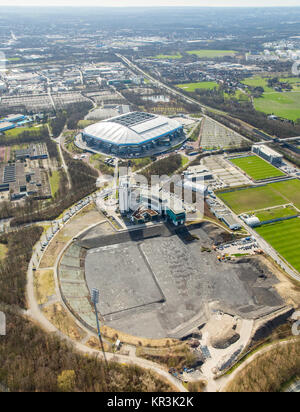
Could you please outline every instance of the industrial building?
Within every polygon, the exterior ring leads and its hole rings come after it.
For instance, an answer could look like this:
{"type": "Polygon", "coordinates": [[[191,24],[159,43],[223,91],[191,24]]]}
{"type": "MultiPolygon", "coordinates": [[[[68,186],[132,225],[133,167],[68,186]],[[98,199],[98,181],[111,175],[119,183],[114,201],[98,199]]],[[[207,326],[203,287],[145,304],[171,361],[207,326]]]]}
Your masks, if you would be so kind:
{"type": "Polygon", "coordinates": [[[48,158],[48,154],[47,145],[44,143],[39,143],[37,144],[32,144],[26,148],[17,150],[15,151],[15,155],[17,160],[21,160],[29,158],[30,159],[44,159],[48,158]]]}
{"type": "Polygon", "coordinates": [[[190,180],[194,182],[206,180],[212,180],[213,176],[211,172],[206,168],[201,165],[197,165],[195,166],[191,166],[186,169],[183,173],[184,178],[188,180],[190,180]]]}
{"type": "Polygon", "coordinates": [[[252,148],[252,152],[258,155],[275,166],[282,166],[283,156],[272,149],[265,145],[253,145],[252,148]]]}
{"type": "Polygon", "coordinates": [[[15,123],[22,121],[26,119],[26,116],[21,114],[13,114],[11,115],[10,115],[4,119],[5,121],[15,123]]]}
{"type": "Polygon", "coordinates": [[[168,148],[176,145],[183,141],[185,137],[182,125],[176,120],[148,113],[140,112],[131,112],[126,114],[108,119],[89,126],[82,131],[81,137],[88,147],[101,152],[117,155],[121,157],[142,157],[165,151],[168,148]]]}
{"type": "Polygon", "coordinates": [[[0,192],[4,192],[9,191],[11,201],[27,196],[33,196],[37,198],[47,198],[51,197],[51,189],[47,178],[43,174],[39,168],[30,168],[26,167],[26,164],[19,162],[0,166],[0,192]]]}
{"type": "Polygon", "coordinates": [[[2,133],[8,130],[12,129],[16,127],[16,125],[10,122],[4,121],[5,122],[0,122],[0,133],[2,133]]]}
{"type": "Polygon", "coordinates": [[[154,188],[135,186],[130,183],[128,176],[120,177],[119,188],[119,209],[122,214],[127,214],[133,212],[131,215],[131,220],[136,223],[143,223],[157,219],[159,215],[166,218],[176,226],[184,224],[186,220],[186,212],[182,201],[174,195],[161,189],[158,186],[154,188]]]}
{"type": "Polygon", "coordinates": [[[260,226],[261,222],[260,221],[256,216],[252,215],[253,216],[245,215],[241,215],[240,217],[247,225],[251,227],[255,227],[260,226]]]}
{"type": "Polygon", "coordinates": [[[229,213],[224,214],[221,216],[221,220],[228,226],[230,230],[237,230],[241,229],[241,224],[238,222],[236,220],[231,213],[227,212],[229,213]]]}

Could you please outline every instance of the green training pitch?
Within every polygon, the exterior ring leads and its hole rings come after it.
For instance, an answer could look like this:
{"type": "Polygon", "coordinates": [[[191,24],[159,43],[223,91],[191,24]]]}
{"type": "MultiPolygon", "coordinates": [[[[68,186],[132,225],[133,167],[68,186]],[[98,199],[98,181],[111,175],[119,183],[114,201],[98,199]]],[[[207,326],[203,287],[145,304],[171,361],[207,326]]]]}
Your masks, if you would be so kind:
{"type": "Polygon", "coordinates": [[[284,218],[289,217],[296,216],[300,213],[292,206],[287,206],[285,207],[278,207],[266,209],[262,211],[255,213],[256,217],[262,222],[266,221],[270,221],[274,219],[284,218]]]}
{"type": "Polygon", "coordinates": [[[256,228],[257,233],[261,236],[288,262],[300,273],[300,218],[295,218],[293,219],[270,224],[264,225],[260,227],[256,228]]]}
{"type": "Polygon", "coordinates": [[[163,59],[161,60],[166,59],[170,60],[177,59],[181,59],[182,57],[182,56],[178,51],[178,53],[170,55],[160,54],[155,56],[154,58],[157,59],[163,59]]]}
{"type": "Polygon", "coordinates": [[[270,208],[270,207],[283,205],[291,203],[299,209],[300,207],[300,180],[295,179],[279,182],[278,182],[259,187],[249,188],[228,192],[218,193],[218,197],[222,200],[237,214],[270,208]]]}
{"type": "Polygon", "coordinates": [[[233,56],[237,53],[236,51],[228,50],[207,50],[201,49],[203,50],[195,50],[187,51],[188,54],[196,55],[201,58],[212,58],[228,56],[233,56]]]}
{"type": "Polygon", "coordinates": [[[194,92],[197,89],[213,89],[218,87],[218,84],[215,82],[200,82],[196,83],[192,83],[180,84],[176,85],[176,87],[190,92],[194,92]]]}
{"type": "Polygon", "coordinates": [[[232,159],[231,162],[237,166],[247,174],[251,178],[257,181],[277,177],[284,176],[285,174],[275,167],[258,156],[254,155],[255,156],[249,156],[240,158],[232,159]]]}

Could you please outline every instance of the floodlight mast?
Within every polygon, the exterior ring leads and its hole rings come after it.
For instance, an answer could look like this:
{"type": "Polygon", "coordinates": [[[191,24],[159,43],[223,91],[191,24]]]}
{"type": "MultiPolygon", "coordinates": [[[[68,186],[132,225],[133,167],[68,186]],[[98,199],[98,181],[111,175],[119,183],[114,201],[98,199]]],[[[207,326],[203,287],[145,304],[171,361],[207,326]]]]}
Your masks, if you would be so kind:
{"type": "Polygon", "coordinates": [[[101,339],[101,335],[100,328],[99,320],[97,308],[97,303],[99,303],[99,290],[95,289],[92,289],[92,301],[94,304],[95,311],[96,317],[97,328],[98,334],[99,339],[101,339]]]}
{"type": "Polygon", "coordinates": [[[104,347],[100,330],[100,326],[98,314],[97,306],[96,306],[99,301],[99,294],[100,294],[98,289],[93,288],[92,291],[91,295],[91,299],[94,305],[95,312],[96,318],[97,328],[99,341],[101,346],[105,362],[106,366],[108,366],[108,365],[104,349],[104,347]]]}

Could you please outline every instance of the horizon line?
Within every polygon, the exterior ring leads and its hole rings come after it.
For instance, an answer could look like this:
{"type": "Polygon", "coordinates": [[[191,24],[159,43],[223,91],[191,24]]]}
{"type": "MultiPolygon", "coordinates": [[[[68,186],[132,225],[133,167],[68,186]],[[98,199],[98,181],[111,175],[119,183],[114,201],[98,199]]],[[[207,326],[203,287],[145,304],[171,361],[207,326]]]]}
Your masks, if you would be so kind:
{"type": "Polygon", "coordinates": [[[217,6],[219,5],[212,6],[204,5],[206,6],[196,5],[154,5],[156,6],[148,5],[139,6],[135,5],[119,6],[118,5],[114,6],[88,5],[90,6],[76,5],[59,5],[61,4],[53,5],[15,5],[3,4],[5,5],[0,5],[0,7],[12,8],[34,8],[38,9],[53,8],[61,8],[80,9],[78,8],[87,9],[125,9],[130,8],[141,9],[145,8],[149,9],[162,8],[179,8],[210,9],[220,9],[225,8],[240,9],[247,8],[251,9],[262,8],[276,9],[281,8],[300,8],[300,5],[278,5],[274,6],[268,5],[257,5],[253,6],[249,5],[241,5],[237,6],[229,5],[230,6],[223,5],[217,6]]]}

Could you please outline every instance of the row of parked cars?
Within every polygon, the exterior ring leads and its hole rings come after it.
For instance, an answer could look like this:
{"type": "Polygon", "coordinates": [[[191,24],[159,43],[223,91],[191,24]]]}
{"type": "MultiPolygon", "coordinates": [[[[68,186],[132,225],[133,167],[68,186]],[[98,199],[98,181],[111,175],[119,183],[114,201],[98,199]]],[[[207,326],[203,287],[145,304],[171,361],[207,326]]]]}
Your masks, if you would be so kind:
{"type": "Polygon", "coordinates": [[[77,212],[89,203],[91,203],[90,202],[92,198],[90,195],[89,197],[85,199],[80,201],[74,206],[70,209],[70,211],[65,214],[62,220],[63,220],[63,223],[65,223],[77,212]]]}
{"type": "MultiPolygon", "coordinates": [[[[66,213],[62,219],[62,222],[65,223],[77,212],[88,204],[89,204],[92,199],[92,196],[88,196],[88,197],[80,201],[70,209],[70,211],[66,213]]],[[[41,251],[44,251],[47,246],[59,229],[60,223],[59,221],[54,221],[54,226],[52,230],[52,233],[48,234],[45,241],[43,243],[42,241],[41,251]]]]}

